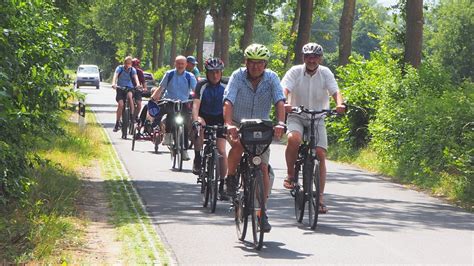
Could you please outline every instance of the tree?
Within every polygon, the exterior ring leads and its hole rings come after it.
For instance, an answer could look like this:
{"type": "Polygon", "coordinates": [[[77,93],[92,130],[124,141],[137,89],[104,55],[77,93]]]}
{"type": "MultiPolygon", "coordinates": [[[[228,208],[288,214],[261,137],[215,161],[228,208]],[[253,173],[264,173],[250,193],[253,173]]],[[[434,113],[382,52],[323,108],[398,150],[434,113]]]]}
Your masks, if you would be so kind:
{"type": "Polygon", "coordinates": [[[423,27],[423,0],[407,0],[405,8],[406,8],[406,31],[405,46],[404,61],[410,64],[416,68],[421,64],[422,51],[423,27]]]}
{"type": "MultiPolygon", "coordinates": [[[[296,0],[294,11],[294,15],[291,26],[290,33],[290,40],[292,40],[294,35],[295,35],[297,30],[299,27],[299,23],[301,11],[301,0],[296,0]]],[[[287,51],[284,63],[284,67],[287,68],[289,65],[291,61],[292,53],[292,49],[287,49],[287,51]]]]}
{"type": "Polygon", "coordinates": [[[240,46],[241,50],[244,50],[247,46],[251,44],[253,35],[253,31],[255,19],[256,14],[257,2],[256,0],[246,0],[245,3],[245,7],[244,28],[244,32],[241,39],[240,46]]]}
{"type": "Polygon", "coordinates": [[[296,42],[295,47],[295,53],[294,64],[302,64],[302,58],[297,55],[301,54],[301,50],[304,44],[308,43],[310,38],[311,32],[312,19],[313,5],[313,0],[298,0],[301,1],[301,11],[299,23],[298,28],[298,33],[296,42]]]}
{"type": "Polygon", "coordinates": [[[355,10],[355,6],[356,0],[344,0],[344,5],[340,21],[340,25],[339,30],[340,34],[339,43],[339,65],[346,65],[349,61],[349,56],[351,55],[352,45],[352,34],[354,18],[355,10]]]}

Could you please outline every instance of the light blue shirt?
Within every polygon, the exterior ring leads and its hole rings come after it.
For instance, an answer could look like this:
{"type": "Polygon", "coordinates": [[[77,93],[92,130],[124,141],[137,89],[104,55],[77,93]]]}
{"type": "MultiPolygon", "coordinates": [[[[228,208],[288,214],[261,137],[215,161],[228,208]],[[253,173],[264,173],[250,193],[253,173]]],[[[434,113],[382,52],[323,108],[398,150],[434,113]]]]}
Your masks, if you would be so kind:
{"type": "Polygon", "coordinates": [[[190,93],[196,86],[197,82],[196,79],[192,73],[186,71],[179,75],[177,71],[175,69],[167,71],[160,84],[160,86],[164,88],[164,93],[163,98],[168,99],[185,101],[189,99],[190,93]],[[170,73],[174,71],[172,78],[168,81],[170,73]]]}
{"type": "Polygon", "coordinates": [[[117,81],[117,85],[121,87],[126,87],[133,88],[134,86],[132,80],[133,77],[137,74],[136,69],[132,67],[128,69],[128,71],[124,69],[125,68],[121,65],[116,68],[115,73],[119,74],[117,81]]]}
{"type": "Polygon", "coordinates": [[[266,69],[260,82],[257,86],[256,90],[254,91],[251,83],[247,78],[247,72],[246,68],[240,68],[233,72],[230,78],[224,94],[224,101],[228,101],[232,103],[233,107],[233,119],[235,122],[239,122],[243,119],[269,119],[272,105],[285,100],[282,88],[280,84],[280,80],[275,72],[266,69]]]}

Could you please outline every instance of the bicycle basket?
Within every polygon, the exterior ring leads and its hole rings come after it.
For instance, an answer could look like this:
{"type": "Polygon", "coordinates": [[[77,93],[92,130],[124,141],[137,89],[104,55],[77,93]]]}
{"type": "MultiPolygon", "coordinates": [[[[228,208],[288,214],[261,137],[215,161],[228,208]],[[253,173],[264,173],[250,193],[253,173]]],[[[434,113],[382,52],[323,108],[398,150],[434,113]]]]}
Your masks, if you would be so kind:
{"type": "Polygon", "coordinates": [[[243,145],[267,145],[271,144],[273,136],[273,130],[272,121],[268,120],[254,119],[243,119],[240,124],[239,131],[241,135],[241,140],[243,145]]]}

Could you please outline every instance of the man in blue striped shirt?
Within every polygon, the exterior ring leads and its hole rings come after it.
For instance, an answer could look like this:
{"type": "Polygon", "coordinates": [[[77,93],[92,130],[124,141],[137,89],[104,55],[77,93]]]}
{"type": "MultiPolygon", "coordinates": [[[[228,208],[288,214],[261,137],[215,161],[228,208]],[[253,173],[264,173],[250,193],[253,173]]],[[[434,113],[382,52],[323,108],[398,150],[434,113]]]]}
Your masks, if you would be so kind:
{"type": "MultiPolygon", "coordinates": [[[[276,108],[277,118],[279,122],[274,129],[274,135],[279,139],[283,133],[285,114],[284,107],[285,97],[278,77],[276,73],[270,70],[266,69],[269,57],[269,50],[264,46],[260,44],[252,44],[244,51],[246,68],[237,69],[231,76],[229,82],[224,93],[224,120],[228,130],[228,137],[231,147],[228,157],[227,191],[230,196],[235,196],[237,183],[235,174],[244,149],[239,139],[236,125],[238,125],[242,119],[270,119],[270,114],[272,103],[276,108]]],[[[270,185],[268,168],[269,156],[269,149],[261,156],[262,160],[261,166],[263,177],[265,199],[267,199],[270,189],[270,185]]],[[[262,229],[266,232],[270,231],[271,227],[267,219],[263,219],[262,229]]]]}

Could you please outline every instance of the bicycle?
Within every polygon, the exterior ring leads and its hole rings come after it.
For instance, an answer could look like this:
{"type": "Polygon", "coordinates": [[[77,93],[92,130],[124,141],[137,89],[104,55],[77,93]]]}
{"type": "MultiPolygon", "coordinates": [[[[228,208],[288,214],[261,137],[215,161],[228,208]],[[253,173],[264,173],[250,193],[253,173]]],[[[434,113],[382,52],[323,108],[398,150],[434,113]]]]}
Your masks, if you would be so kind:
{"type": "Polygon", "coordinates": [[[261,230],[264,219],[267,219],[266,215],[265,196],[263,182],[263,174],[260,165],[262,162],[261,156],[269,147],[272,141],[273,135],[273,126],[270,120],[251,119],[245,120],[241,121],[239,128],[239,134],[241,142],[244,148],[244,152],[238,167],[236,177],[239,181],[239,185],[237,194],[233,199],[233,206],[234,210],[237,235],[239,240],[244,241],[246,236],[249,215],[251,215],[253,243],[256,249],[259,250],[263,247],[264,230],[261,230]]]}
{"type": "Polygon", "coordinates": [[[308,109],[303,106],[293,108],[291,113],[300,114],[310,114],[310,125],[309,130],[305,127],[303,135],[303,143],[299,146],[297,159],[295,165],[295,174],[294,187],[290,192],[294,199],[295,216],[298,223],[302,222],[306,205],[307,205],[308,215],[308,220],[310,227],[314,230],[317,226],[320,204],[319,198],[320,192],[320,173],[319,164],[320,162],[315,152],[317,140],[317,133],[315,127],[315,122],[318,120],[328,116],[337,115],[336,110],[325,110],[317,111],[308,109]],[[299,183],[300,178],[298,177],[302,174],[303,184],[299,183]]]}
{"type": "Polygon", "coordinates": [[[173,105],[173,109],[175,114],[174,120],[175,123],[173,127],[173,141],[171,146],[168,146],[171,152],[171,158],[173,162],[172,167],[174,169],[178,169],[178,171],[182,171],[183,159],[182,155],[187,149],[185,142],[187,138],[185,140],[185,124],[183,112],[183,106],[193,100],[188,100],[184,101],[176,100],[164,99],[164,101],[173,105]]]}
{"type": "MultiPolygon", "coordinates": [[[[124,105],[121,118],[121,125],[122,139],[127,139],[127,134],[128,134],[132,135],[134,131],[134,124],[133,113],[132,115],[131,110],[130,103],[128,97],[128,92],[132,91],[132,95],[134,91],[135,90],[139,88],[133,88],[125,86],[125,87],[120,86],[116,86],[116,90],[117,89],[121,90],[127,93],[124,101],[124,105]]],[[[136,107],[135,99],[134,102],[134,106],[136,107]]],[[[134,99],[133,96],[132,99],[134,99]]]]}
{"type": "MultiPolygon", "coordinates": [[[[138,122],[133,135],[132,146],[132,152],[135,146],[135,142],[139,140],[146,140],[151,141],[154,145],[154,152],[158,154],[159,145],[163,139],[163,131],[161,128],[161,121],[157,121],[155,120],[153,124],[147,119],[145,119],[145,123],[144,121],[143,125],[141,121],[138,122]],[[143,133],[140,132],[143,130],[143,133]]],[[[159,106],[164,104],[167,102],[160,99],[155,105],[156,110],[156,115],[155,119],[161,120],[158,114],[159,110],[159,106]]]]}
{"type": "Polygon", "coordinates": [[[201,169],[199,177],[201,184],[201,191],[203,203],[203,207],[207,207],[209,205],[211,213],[215,212],[218,195],[218,186],[221,179],[220,168],[220,160],[223,156],[218,153],[217,142],[217,133],[220,131],[226,132],[226,127],[222,125],[215,125],[211,126],[207,125],[204,126],[198,125],[196,129],[197,131],[197,137],[200,137],[201,126],[204,130],[204,138],[203,147],[200,152],[201,154],[201,169]]]}

